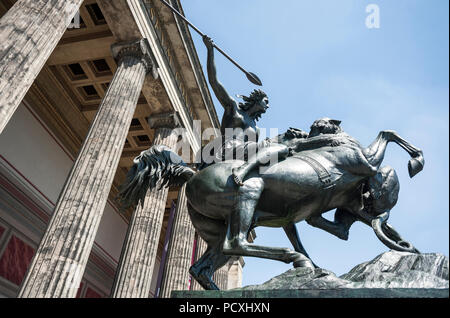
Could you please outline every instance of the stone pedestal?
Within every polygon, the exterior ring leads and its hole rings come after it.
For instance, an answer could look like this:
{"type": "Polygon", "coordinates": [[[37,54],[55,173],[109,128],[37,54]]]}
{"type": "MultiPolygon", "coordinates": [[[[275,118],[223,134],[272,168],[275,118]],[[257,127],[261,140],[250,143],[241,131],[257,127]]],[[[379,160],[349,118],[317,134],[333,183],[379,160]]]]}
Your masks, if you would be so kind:
{"type": "MultiPolygon", "coordinates": [[[[129,226],[112,290],[111,297],[118,298],[147,298],[150,291],[152,277],[155,261],[157,255],[158,245],[168,193],[167,187],[160,190],[155,189],[147,192],[143,207],[139,204],[134,212],[129,226]]],[[[170,148],[174,148],[178,139],[178,135],[174,129],[179,126],[179,122],[175,114],[170,113],[151,117],[149,121],[150,126],[156,130],[155,134],[154,145],[164,145],[170,148]]]]}
{"type": "Polygon", "coordinates": [[[75,297],[83,275],[84,271],[108,197],[116,170],[146,74],[155,66],[150,57],[151,53],[146,40],[117,45],[111,49],[118,60],[118,68],[97,113],[76,161],[63,188],[51,219],[20,290],[19,297],[75,297]]]}
{"type": "Polygon", "coordinates": [[[189,286],[189,269],[191,265],[192,259],[194,240],[195,231],[189,217],[187,209],[187,201],[185,193],[185,186],[180,191],[177,202],[177,207],[168,250],[167,261],[165,265],[161,288],[160,297],[164,298],[168,298],[173,290],[186,290],[189,286]]]}
{"type": "Polygon", "coordinates": [[[180,298],[323,298],[397,298],[401,297],[412,298],[449,298],[449,259],[441,254],[416,254],[401,252],[391,251],[382,254],[370,261],[356,266],[348,273],[338,277],[333,273],[325,269],[295,268],[275,277],[260,285],[253,285],[226,291],[174,291],[171,297],[180,298]]]}
{"type": "Polygon", "coordinates": [[[1,133],[49,57],[77,12],[83,0],[18,0],[14,5],[0,20],[0,133],[1,133]]]}
{"type": "Polygon", "coordinates": [[[174,298],[222,298],[231,299],[229,298],[240,299],[244,303],[246,298],[252,299],[257,298],[265,299],[288,298],[449,298],[449,289],[403,288],[358,288],[356,289],[312,289],[290,290],[244,290],[212,291],[173,291],[171,297],[174,298]]]}

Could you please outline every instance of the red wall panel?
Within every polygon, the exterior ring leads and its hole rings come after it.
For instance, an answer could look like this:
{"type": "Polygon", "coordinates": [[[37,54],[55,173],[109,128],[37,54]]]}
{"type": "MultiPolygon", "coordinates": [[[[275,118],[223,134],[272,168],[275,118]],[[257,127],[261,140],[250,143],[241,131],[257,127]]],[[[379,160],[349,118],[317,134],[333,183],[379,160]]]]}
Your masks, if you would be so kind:
{"type": "Polygon", "coordinates": [[[77,292],[76,298],[80,298],[81,294],[84,284],[85,283],[81,282],[77,292]]]}
{"type": "Polygon", "coordinates": [[[33,248],[15,236],[13,235],[10,239],[8,243],[6,248],[2,254],[0,260],[0,276],[1,276],[15,284],[20,286],[33,257],[34,253],[35,252],[33,248]]]}

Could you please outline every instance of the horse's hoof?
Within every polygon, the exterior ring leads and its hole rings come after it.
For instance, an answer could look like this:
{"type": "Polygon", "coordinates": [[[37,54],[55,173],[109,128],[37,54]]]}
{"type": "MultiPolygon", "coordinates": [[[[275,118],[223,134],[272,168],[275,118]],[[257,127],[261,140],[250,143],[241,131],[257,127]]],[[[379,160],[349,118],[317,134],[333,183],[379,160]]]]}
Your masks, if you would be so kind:
{"type": "Polygon", "coordinates": [[[307,258],[303,256],[298,256],[293,262],[294,269],[295,268],[308,268],[315,269],[315,267],[313,263],[307,258]]]}
{"type": "Polygon", "coordinates": [[[316,267],[309,261],[302,260],[300,261],[293,262],[294,269],[295,268],[309,268],[314,270],[316,267]]]}
{"type": "Polygon", "coordinates": [[[421,158],[413,158],[409,160],[408,165],[408,170],[410,177],[411,179],[423,169],[424,165],[423,158],[421,161],[421,158]]]}

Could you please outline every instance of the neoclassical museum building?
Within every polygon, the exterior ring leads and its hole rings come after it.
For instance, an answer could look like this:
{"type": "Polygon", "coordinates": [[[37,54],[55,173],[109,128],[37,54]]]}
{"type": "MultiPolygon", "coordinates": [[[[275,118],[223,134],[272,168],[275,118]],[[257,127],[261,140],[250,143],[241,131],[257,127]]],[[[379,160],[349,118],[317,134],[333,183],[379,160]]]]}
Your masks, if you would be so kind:
{"type": "MultiPolygon", "coordinates": [[[[196,134],[193,123],[201,121],[201,130],[220,126],[208,86],[187,25],[158,0],[0,0],[0,297],[79,297],[84,298],[107,297],[169,297],[172,290],[202,289],[190,276],[187,269],[205,251],[205,243],[198,237],[188,217],[184,188],[169,188],[148,192],[145,201],[135,209],[122,210],[116,200],[119,189],[136,156],[153,145],[159,144],[174,148],[180,141],[173,128],[184,128],[183,142],[188,143],[193,155],[205,144],[196,134]]],[[[221,289],[239,287],[242,281],[243,259],[234,259],[215,273],[214,279],[221,289]]],[[[170,0],[171,4],[183,13],[180,0],[170,0]]]]}

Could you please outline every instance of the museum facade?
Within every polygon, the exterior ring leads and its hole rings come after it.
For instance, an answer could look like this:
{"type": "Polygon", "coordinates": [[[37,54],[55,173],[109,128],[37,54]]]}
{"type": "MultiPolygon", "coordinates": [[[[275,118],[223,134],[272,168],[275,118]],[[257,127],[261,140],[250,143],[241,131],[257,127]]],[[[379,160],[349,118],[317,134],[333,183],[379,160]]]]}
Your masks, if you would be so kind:
{"type": "MultiPolygon", "coordinates": [[[[169,297],[172,290],[202,289],[191,279],[187,269],[206,250],[206,245],[196,233],[188,217],[184,189],[175,187],[147,192],[145,201],[135,209],[122,210],[116,199],[118,192],[135,157],[153,145],[165,145],[175,150],[181,138],[174,128],[183,128],[182,142],[187,143],[193,157],[207,141],[202,141],[194,129],[194,122],[201,123],[201,130],[221,127],[212,100],[188,26],[158,0],[0,0],[0,297],[140,297],[169,297]]],[[[241,286],[243,262],[241,258],[232,260],[214,274],[214,280],[222,290],[241,286]]],[[[182,12],[180,0],[171,0],[171,4],[182,12]]]]}

